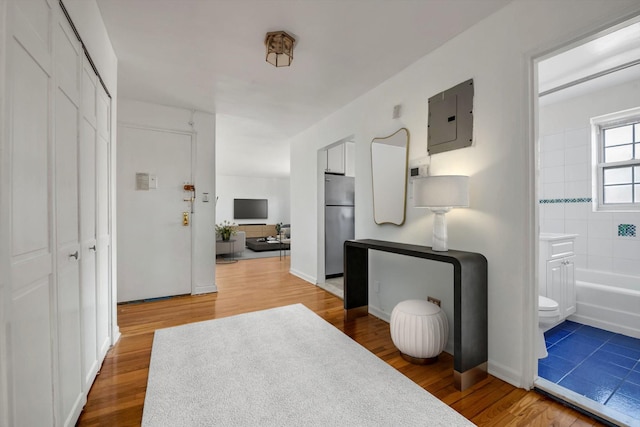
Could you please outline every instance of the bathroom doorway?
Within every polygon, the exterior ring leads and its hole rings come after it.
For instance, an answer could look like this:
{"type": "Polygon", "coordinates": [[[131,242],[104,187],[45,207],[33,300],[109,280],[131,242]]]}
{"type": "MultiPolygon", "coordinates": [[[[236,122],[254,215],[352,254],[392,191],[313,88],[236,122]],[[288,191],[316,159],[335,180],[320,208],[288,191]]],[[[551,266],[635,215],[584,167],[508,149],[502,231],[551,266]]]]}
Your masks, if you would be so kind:
{"type": "Polygon", "coordinates": [[[538,95],[535,99],[537,115],[536,131],[537,147],[536,201],[539,208],[539,293],[555,302],[557,319],[550,325],[544,324],[546,313],[538,311],[548,356],[537,361],[536,388],[585,410],[608,422],[631,424],[640,423],[640,309],[640,190],[640,17],[635,17],[535,60],[538,95]]]}

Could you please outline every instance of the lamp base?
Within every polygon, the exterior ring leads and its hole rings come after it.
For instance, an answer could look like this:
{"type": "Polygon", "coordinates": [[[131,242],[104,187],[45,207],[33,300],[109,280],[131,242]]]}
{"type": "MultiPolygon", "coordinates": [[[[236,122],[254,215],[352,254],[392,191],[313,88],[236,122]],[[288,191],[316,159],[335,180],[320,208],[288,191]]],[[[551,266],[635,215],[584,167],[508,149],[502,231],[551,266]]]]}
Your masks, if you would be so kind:
{"type": "Polygon", "coordinates": [[[436,209],[431,209],[435,214],[433,226],[433,232],[432,251],[441,251],[443,252],[448,251],[448,240],[446,219],[445,214],[451,209],[447,208],[440,208],[436,209]]]}

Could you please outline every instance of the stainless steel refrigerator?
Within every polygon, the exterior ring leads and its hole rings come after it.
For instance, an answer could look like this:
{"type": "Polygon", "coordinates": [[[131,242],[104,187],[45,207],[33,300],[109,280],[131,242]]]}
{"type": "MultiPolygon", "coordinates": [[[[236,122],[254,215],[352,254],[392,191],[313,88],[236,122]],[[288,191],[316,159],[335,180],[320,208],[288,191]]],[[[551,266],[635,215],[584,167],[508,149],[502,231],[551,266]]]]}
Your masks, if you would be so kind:
{"type": "Polygon", "coordinates": [[[341,175],[325,174],[325,275],[327,278],[334,277],[340,277],[343,273],[343,247],[345,240],[354,239],[354,231],[355,227],[354,222],[354,178],[341,175]]]}

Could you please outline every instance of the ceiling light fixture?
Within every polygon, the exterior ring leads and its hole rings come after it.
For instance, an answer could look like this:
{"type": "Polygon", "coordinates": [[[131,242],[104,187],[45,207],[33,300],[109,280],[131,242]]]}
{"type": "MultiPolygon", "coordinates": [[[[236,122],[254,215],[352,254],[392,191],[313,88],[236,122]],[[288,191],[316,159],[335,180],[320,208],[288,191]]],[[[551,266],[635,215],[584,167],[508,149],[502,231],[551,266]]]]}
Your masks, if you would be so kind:
{"type": "Polygon", "coordinates": [[[275,32],[268,32],[265,39],[266,51],[266,61],[277,67],[289,66],[293,60],[293,50],[295,39],[284,31],[277,31],[275,32]]]}

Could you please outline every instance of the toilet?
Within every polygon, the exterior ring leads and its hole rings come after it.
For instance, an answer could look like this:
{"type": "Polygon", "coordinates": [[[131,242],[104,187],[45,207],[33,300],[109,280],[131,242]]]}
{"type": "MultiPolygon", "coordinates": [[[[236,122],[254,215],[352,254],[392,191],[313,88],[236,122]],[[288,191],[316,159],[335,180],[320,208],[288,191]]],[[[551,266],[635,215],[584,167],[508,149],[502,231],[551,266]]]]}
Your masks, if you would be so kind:
{"type": "Polygon", "coordinates": [[[558,303],[555,301],[547,297],[539,295],[538,306],[538,311],[539,329],[537,351],[538,358],[546,358],[548,354],[544,337],[544,332],[559,323],[561,319],[561,316],[558,303]]]}

